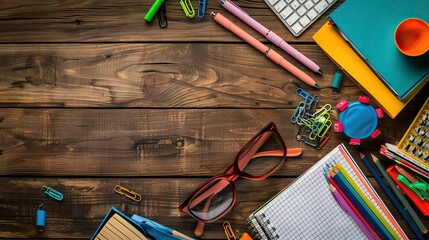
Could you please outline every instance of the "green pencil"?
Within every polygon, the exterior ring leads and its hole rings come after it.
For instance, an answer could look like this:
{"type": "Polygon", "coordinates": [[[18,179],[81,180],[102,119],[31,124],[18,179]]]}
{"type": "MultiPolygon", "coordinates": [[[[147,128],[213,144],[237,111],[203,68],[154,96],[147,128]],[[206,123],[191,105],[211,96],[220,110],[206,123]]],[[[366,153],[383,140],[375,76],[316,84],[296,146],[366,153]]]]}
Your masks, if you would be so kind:
{"type": "Polygon", "coordinates": [[[376,166],[394,193],[400,201],[404,207],[405,209],[410,215],[423,234],[425,234],[429,231],[427,229],[412,207],[409,203],[405,198],[401,192],[397,189],[396,185],[387,173],[385,169],[382,165],[378,158],[372,154],[371,155],[373,160],[376,166]]]}

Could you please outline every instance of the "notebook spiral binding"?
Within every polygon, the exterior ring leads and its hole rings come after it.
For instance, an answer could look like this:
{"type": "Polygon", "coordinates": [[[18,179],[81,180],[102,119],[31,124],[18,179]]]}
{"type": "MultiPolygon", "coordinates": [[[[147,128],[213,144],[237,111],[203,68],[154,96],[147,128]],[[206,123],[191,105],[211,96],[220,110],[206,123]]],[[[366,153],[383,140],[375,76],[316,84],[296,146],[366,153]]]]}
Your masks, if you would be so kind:
{"type": "Polygon", "coordinates": [[[276,232],[276,228],[272,226],[270,220],[266,217],[265,213],[260,215],[254,215],[248,218],[247,221],[248,228],[253,238],[259,240],[273,240],[280,239],[279,235],[276,232]]]}

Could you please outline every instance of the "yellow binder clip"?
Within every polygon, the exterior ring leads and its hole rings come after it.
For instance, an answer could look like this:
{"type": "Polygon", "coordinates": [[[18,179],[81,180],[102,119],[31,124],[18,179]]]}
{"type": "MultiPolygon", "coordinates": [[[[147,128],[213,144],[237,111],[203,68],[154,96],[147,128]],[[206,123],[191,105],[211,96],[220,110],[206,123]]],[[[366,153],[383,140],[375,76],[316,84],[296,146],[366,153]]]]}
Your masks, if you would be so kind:
{"type": "Polygon", "coordinates": [[[190,0],[180,0],[180,4],[186,16],[186,17],[191,18],[191,19],[195,17],[196,13],[194,9],[190,0]]]}
{"type": "Polygon", "coordinates": [[[136,202],[140,202],[142,198],[139,194],[135,192],[123,187],[119,185],[117,185],[114,187],[114,191],[119,194],[124,196],[136,202]]]}

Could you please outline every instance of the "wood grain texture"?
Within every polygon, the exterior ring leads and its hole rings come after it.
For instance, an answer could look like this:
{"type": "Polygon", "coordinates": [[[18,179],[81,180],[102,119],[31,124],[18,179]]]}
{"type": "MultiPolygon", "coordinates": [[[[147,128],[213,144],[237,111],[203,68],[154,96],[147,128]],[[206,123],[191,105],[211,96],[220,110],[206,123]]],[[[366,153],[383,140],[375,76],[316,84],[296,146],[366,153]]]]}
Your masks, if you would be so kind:
{"type": "MultiPolygon", "coordinates": [[[[298,62],[285,54],[285,57],[315,79],[320,87],[321,91],[316,91],[301,81],[284,69],[247,44],[200,44],[177,43],[169,44],[46,44],[0,45],[0,93],[0,106],[94,107],[103,107],[200,108],[208,107],[213,108],[221,107],[246,108],[294,108],[300,97],[294,93],[297,84],[313,95],[320,95],[322,104],[335,95],[330,88],[332,79],[336,68],[317,46],[295,46],[299,50],[309,56],[323,68],[325,73],[322,77],[312,73],[298,62]]],[[[342,93],[356,97],[362,92],[350,80],[345,78],[342,87],[342,93]]]]}
{"type": "MultiPolygon", "coordinates": [[[[213,21],[210,16],[211,11],[227,13],[220,5],[220,0],[212,1],[207,1],[206,15],[204,19],[187,19],[177,0],[166,2],[168,25],[167,29],[161,29],[158,25],[156,16],[151,24],[147,24],[143,18],[153,1],[138,1],[134,0],[126,1],[115,0],[103,1],[98,0],[70,1],[51,0],[42,2],[28,1],[10,1],[4,0],[0,2],[1,7],[0,12],[0,43],[15,42],[146,42],[197,41],[212,42],[217,41],[238,42],[242,40],[224,29],[213,21]]],[[[258,21],[265,25],[289,42],[313,42],[311,36],[325,23],[326,18],[320,17],[315,26],[309,29],[299,38],[295,38],[278,19],[262,0],[236,0],[235,2],[258,21]]],[[[235,20],[239,26],[245,28],[260,40],[265,40],[262,36],[227,12],[230,18],[235,20]]],[[[328,13],[339,5],[339,1],[328,13]]],[[[196,9],[196,1],[192,2],[196,9]]]]}
{"type": "MultiPolygon", "coordinates": [[[[191,236],[195,223],[193,219],[181,213],[178,209],[179,204],[200,184],[204,182],[205,178],[178,178],[174,179],[164,178],[64,178],[3,178],[0,185],[3,189],[0,193],[0,238],[7,238],[13,237],[22,238],[67,238],[88,239],[95,231],[110,208],[114,206],[129,216],[136,214],[144,216],[191,236]],[[137,203],[113,192],[113,187],[118,184],[128,188],[142,195],[142,201],[137,203]],[[38,233],[34,225],[36,211],[42,202],[46,211],[46,226],[44,233],[38,233]],[[49,186],[63,193],[64,197],[63,202],[58,202],[44,195],[40,188],[44,185],[49,186]],[[20,219],[19,223],[16,219],[20,219]]],[[[225,217],[232,225],[238,236],[246,231],[245,219],[258,207],[293,181],[293,178],[270,178],[260,181],[240,180],[236,182],[237,194],[237,201],[232,211],[225,217]]],[[[206,225],[204,239],[225,239],[222,227],[222,221],[206,225]]],[[[408,234],[412,234],[410,230],[402,220],[398,220],[408,234]]],[[[377,186],[375,181],[370,180],[382,197],[386,197],[377,186]]],[[[387,206],[392,209],[390,202],[386,202],[387,206]]],[[[398,213],[392,212],[395,216],[399,218],[398,213]]]]}
{"type": "MultiPolygon", "coordinates": [[[[262,0],[236,0],[235,2],[259,21],[288,41],[297,49],[320,65],[324,74],[318,77],[238,20],[237,24],[284,56],[317,80],[320,90],[312,89],[213,21],[208,15],[213,9],[237,20],[218,5],[220,1],[208,1],[206,18],[187,20],[177,1],[166,1],[169,25],[167,29],[160,29],[155,21],[150,24],[144,23],[143,16],[153,1],[84,0],[80,1],[8,1],[0,0],[0,238],[59,239],[88,239],[94,232],[110,208],[114,206],[128,215],[140,214],[192,236],[195,221],[179,212],[178,205],[204,180],[225,170],[232,162],[239,149],[269,121],[275,122],[288,147],[303,147],[303,156],[288,159],[284,166],[270,178],[263,181],[237,181],[237,204],[224,220],[230,221],[238,235],[246,231],[245,220],[248,215],[310,167],[338,144],[347,143],[349,138],[336,132],[322,150],[317,150],[294,139],[298,128],[289,121],[294,109],[302,99],[294,93],[298,85],[311,94],[320,96],[319,105],[329,104],[334,105],[341,99],[352,101],[364,93],[349,79],[344,77],[340,92],[333,92],[330,86],[336,67],[313,41],[311,37],[326,20],[326,14],[299,38],[294,38],[280,22],[262,0]],[[114,193],[113,188],[118,183],[141,194],[144,200],[138,204],[114,193]],[[47,225],[44,233],[38,235],[35,225],[35,216],[38,205],[43,202],[47,212],[47,225]],[[64,193],[64,202],[57,202],[44,195],[40,189],[44,184],[64,193]]],[[[352,155],[358,160],[358,150],[375,153],[380,143],[385,141],[394,143],[400,139],[429,94],[429,84],[419,93],[395,119],[384,118],[378,122],[382,134],[376,139],[364,139],[360,148],[347,146],[352,155]]],[[[378,187],[361,161],[357,161],[410,237],[414,235],[378,187]]],[[[222,227],[222,221],[207,225],[202,239],[225,239],[222,227]]],[[[334,120],[338,117],[338,112],[334,108],[329,112],[334,120]]],[[[328,13],[344,2],[339,1],[328,13]]]]}
{"type": "MultiPolygon", "coordinates": [[[[210,176],[223,171],[233,160],[236,154],[243,145],[270,121],[276,123],[288,148],[300,147],[304,148],[304,154],[298,159],[290,159],[291,164],[275,174],[281,176],[298,176],[334,147],[342,142],[348,142],[348,138],[340,133],[335,133],[325,148],[319,151],[294,139],[298,128],[289,121],[294,110],[268,109],[184,109],[180,110],[168,109],[0,109],[0,136],[1,140],[0,145],[0,175],[70,176],[210,176]]],[[[407,129],[407,118],[400,122],[385,118],[380,121],[379,128],[383,134],[377,139],[363,139],[364,148],[376,151],[380,143],[387,139],[398,139],[407,129]]],[[[337,110],[331,110],[332,117],[337,114],[337,110]]],[[[357,156],[356,148],[351,150],[357,156]]]]}

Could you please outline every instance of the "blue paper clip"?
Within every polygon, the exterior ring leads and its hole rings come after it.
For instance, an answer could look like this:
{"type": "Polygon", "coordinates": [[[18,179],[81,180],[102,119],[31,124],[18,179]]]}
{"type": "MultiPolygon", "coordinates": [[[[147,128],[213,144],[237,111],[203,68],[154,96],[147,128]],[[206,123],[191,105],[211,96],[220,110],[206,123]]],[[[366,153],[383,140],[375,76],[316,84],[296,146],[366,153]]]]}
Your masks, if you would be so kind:
{"type": "Polygon", "coordinates": [[[308,99],[311,103],[314,99],[314,97],[309,94],[301,88],[297,88],[296,91],[296,93],[300,96],[305,100],[307,100],[308,99]]]}
{"type": "Polygon", "coordinates": [[[205,16],[206,6],[206,0],[198,0],[199,5],[198,6],[198,17],[201,18],[205,16]]]}
{"type": "Polygon", "coordinates": [[[191,0],[180,0],[180,4],[186,16],[186,17],[191,18],[191,19],[195,17],[196,14],[191,2],[189,1],[191,0]]]}
{"type": "Polygon", "coordinates": [[[44,193],[53,198],[56,200],[61,201],[63,200],[63,194],[56,190],[50,187],[44,186],[42,187],[42,191],[44,191],[44,193]]]}

